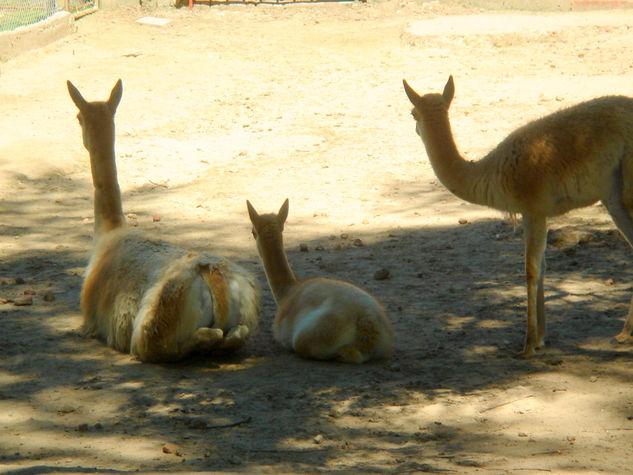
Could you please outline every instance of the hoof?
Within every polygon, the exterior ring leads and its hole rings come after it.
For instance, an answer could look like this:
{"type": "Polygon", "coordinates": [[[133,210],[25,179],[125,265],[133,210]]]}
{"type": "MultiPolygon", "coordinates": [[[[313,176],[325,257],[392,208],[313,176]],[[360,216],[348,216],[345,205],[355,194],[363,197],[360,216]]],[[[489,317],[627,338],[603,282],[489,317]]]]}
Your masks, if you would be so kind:
{"type": "Polygon", "coordinates": [[[224,335],[222,330],[217,328],[201,328],[196,331],[195,335],[196,341],[196,348],[200,351],[207,351],[217,346],[222,340],[224,335]]]}
{"type": "Polygon", "coordinates": [[[617,342],[621,344],[628,343],[633,343],[633,336],[632,336],[628,333],[624,331],[614,337],[617,342]]]}
{"type": "Polygon", "coordinates": [[[250,333],[248,327],[244,325],[238,325],[238,326],[231,328],[222,342],[220,348],[224,350],[236,350],[242,347],[245,343],[250,333]]]}

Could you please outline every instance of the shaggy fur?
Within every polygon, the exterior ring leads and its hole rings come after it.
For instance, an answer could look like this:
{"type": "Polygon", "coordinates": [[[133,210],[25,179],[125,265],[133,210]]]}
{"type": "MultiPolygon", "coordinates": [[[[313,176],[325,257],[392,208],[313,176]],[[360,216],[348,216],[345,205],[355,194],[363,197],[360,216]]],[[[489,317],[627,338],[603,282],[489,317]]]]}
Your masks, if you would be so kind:
{"type": "Polygon", "coordinates": [[[191,253],[125,225],[117,179],[114,149],[115,130],[114,116],[122,94],[122,85],[119,79],[107,102],[87,102],[72,84],[68,82],[70,96],[79,109],[78,119],[82,127],[84,147],[89,151],[94,188],[95,240],[81,293],[81,308],[84,318],[84,333],[102,340],[109,346],[123,352],[129,352],[146,362],[177,361],[194,352],[238,350],[257,328],[259,309],[259,290],[255,280],[247,271],[226,259],[206,254],[191,253]]]}
{"type": "MultiPolygon", "coordinates": [[[[434,171],[441,182],[455,195],[470,202],[521,215],[523,219],[526,253],[526,275],[528,303],[526,340],[523,352],[527,357],[544,344],[546,321],[544,305],[543,279],[545,268],[544,250],[546,246],[547,218],[601,201],[628,242],[633,244],[633,98],[618,96],[608,96],[585,102],[549,115],[517,129],[481,160],[474,162],[465,160],[459,153],[451,132],[448,111],[454,95],[454,83],[451,75],[442,93],[420,96],[404,81],[405,92],[414,106],[412,114],[416,122],[416,131],[423,141],[434,171]]],[[[621,342],[630,340],[633,329],[633,301],[623,329],[615,338],[621,342]]]]}
{"type": "Polygon", "coordinates": [[[247,200],[247,206],[259,252],[262,259],[269,284],[278,306],[273,326],[273,334],[276,341],[286,348],[294,350],[300,357],[323,360],[335,359],[349,363],[362,363],[369,360],[390,356],[393,345],[392,328],[383,308],[371,295],[350,283],[324,278],[316,278],[298,281],[289,265],[283,245],[283,229],[288,213],[289,203],[286,199],[278,214],[259,215],[247,200]]]}

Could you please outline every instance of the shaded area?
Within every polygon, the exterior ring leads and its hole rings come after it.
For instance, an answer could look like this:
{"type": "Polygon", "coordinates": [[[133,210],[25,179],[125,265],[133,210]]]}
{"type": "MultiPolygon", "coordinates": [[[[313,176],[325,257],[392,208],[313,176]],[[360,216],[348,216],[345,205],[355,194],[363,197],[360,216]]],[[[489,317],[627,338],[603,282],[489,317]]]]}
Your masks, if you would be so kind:
{"type": "MultiPolygon", "coordinates": [[[[29,275],[24,283],[9,282],[2,286],[3,295],[17,294],[25,287],[37,289],[53,284],[59,297],[50,304],[37,299],[31,307],[0,306],[3,331],[0,336],[0,402],[4,411],[0,461],[9,466],[43,458],[62,471],[94,471],[85,465],[63,468],[64,460],[89,458],[116,437],[125,440],[128,450],[113,456],[113,467],[130,463],[145,471],[178,468],[249,471],[269,467],[277,471],[311,471],[318,467],[340,470],[460,471],[462,467],[494,466],[495,455],[478,450],[481,445],[505,446],[505,456],[525,454],[520,440],[482,430],[484,415],[514,401],[489,402],[485,392],[502,386],[514,390],[530,375],[554,373],[564,378],[585,376],[575,362],[586,359],[600,365],[601,377],[627,384],[630,380],[631,347],[612,344],[608,338],[620,330],[622,311],[628,304],[633,273],[622,264],[629,259],[629,248],[616,233],[572,228],[569,233],[583,232],[585,239],[562,246],[565,230],[556,232],[550,240],[546,294],[550,320],[549,347],[541,357],[525,360],[513,356],[522,343],[524,302],[521,231],[502,221],[487,220],[466,225],[337,236],[313,234],[303,237],[309,252],[291,246],[288,254],[299,276],[326,275],[352,281],[375,293],[386,306],[394,324],[396,348],[392,359],[358,367],[301,360],[279,348],[272,340],[270,325],[275,308],[253,249],[241,258],[257,272],[265,290],[260,332],[239,355],[222,359],[194,358],[179,365],[143,365],[80,335],[77,303],[83,259],[71,251],[17,253],[0,264],[0,276],[29,275]],[[480,413],[479,419],[457,425],[444,422],[441,415],[424,414],[425,405],[460,406],[467,397],[480,413]],[[389,279],[375,280],[372,273],[358,274],[360,261],[365,269],[383,268],[389,254],[389,279]],[[601,253],[601,265],[584,269],[579,265],[589,253],[601,253]],[[490,246],[483,248],[470,241],[473,234],[489,236],[490,246]],[[582,346],[600,340],[597,348],[582,346]],[[428,308],[441,308],[440,313],[429,313],[428,308]]],[[[544,435],[534,437],[529,447],[535,454],[562,445],[544,435]]],[[[201,232],[199,224],[178,223],[164,231],[201,232]]],[[[49,464],[38,465],[13,473],[45,473],[49,464]]],[[[227,226],[206,223],[202,232],[212,234],[227,226]]],[[[517,402],[535,396],[522,393],[517,402]]],[[[292,225],[308,226],[295,218],[292,225]]]]}

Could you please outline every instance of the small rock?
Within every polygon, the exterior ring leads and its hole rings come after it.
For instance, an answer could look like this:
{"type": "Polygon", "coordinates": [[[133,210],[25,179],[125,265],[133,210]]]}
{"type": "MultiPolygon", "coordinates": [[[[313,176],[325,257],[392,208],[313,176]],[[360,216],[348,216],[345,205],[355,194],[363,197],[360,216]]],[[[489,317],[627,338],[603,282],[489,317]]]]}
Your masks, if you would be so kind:
{"type": "Polygon", "coordinates": [[[161,216],[159,215],[154,215],[152,219],[153,222],[160,222],[161,220],[161,216]]]}
{"type": "Polygon", "coordinates": [[[302,242],[299,246],[299,250],[302,252],[308,252],[309,249],[307,244],[303,243],[302,242]]]}
{"type": "Polygon", "coordinates": [[[598,381],[598,377],[594,375],[589,378],[589,381],[593,383],[598,381]]]}
{"type": "Polygon", "coordinates": [[[340,236],[341,239],[345,240],[349,238],[349,235],[346,233],[342,233],[340,236]]]}
{"type": "Polygon", "coordinates": [[[43,294],[43,300],[47,302],[52,302],[55,300],[55,296],[53,292],[50,290],[46,290],[43,294]]]}
{"type": "Polygon", "coordinates": [[[388,279],[390,275],[390,271],[386,268],[382,268],[382,269],[377,270],[374,275],[374,279],[377,280],[384,280],[388,279]]]}
{"type": "Polygon", "coordinates": [[[463,218],[460,218],[458,221],[459,224],[463,225],[468,224],[468,220],[463,218]]]}
{"type": "Polygon", "coordinates": [[[524,438],[528,437],[528,434],[527,434],[523,432],[519,432],[518,435],[519,437],[524,438]]]}
{"type": "Polygon", "coordinates": [[[321,444],[323,442],[324,438],[322,434],[319,434],[313,438],[314,443],[317,444],[321,444]]]}
{"type": "Polygon", "coordinates": [[[324,250],[324,246],[320,245],[317,245],[315,248],[316,251],[322,251],[324,250]]]}
{"type": "Polygon", "coordinates": [[[97,430],[103,430],[104,428],[104,426],[100,423],[99,422],[95,424],[94,427],[97,430]]]}
{"type": "Polygon", "coordinates": [[[359,247],[363,247],[364,245],[363,241],[362,240],[357,238],[358,239],[354,239],[353,244],[354,246],[359,247]]]}
{"type": "Polygon", "coordinates": [[[25,280],[24,279],[20,277],[16,277],[15,280],[15,284],[25,284],[25,280]]]}
{"type": "Polygon", "coordinates": [[[27,289],[23,291],[24,295],[36,295],[36,291],[32,289],[27,289]]]}
{"type": "Polygon", "coordinates": [[[20,297],[16,298],[13,302],[15,306],[28,306],[33,304],[33,299],[31,295],[26,295],[28,296],[20,297]]]}
{"type": "Polygon", "coordinates": [[[166,443],[162,448],[162,452],[166,454],[173,454],[180,457],[182,456],[182,452],[181,448],[177,445],[173,443],[166,443]]]}
{"type": "Polygon", "coordinates": [[[77,430],[80,432],[88,432],[88,424],[84,423],[77,425],[77,430]]]}
{"type": "Polygon", "coordinates": [[[614,284],[614,280],[611,278],[609,278],[605,280],[604,285],[607,286],[612,286],[614,284]]]}

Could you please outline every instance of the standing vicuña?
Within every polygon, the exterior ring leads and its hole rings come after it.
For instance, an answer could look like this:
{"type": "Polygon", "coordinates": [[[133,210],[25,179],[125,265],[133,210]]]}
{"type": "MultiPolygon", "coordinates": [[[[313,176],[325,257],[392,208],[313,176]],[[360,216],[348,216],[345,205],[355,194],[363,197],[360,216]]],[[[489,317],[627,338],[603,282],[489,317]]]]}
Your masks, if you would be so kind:
{"type": "Polygon", "coordinates": [[[247,200],[247,206],[259,253],[264,266],[268,282],[278,307],[273,326],[274,339],[286,348],[293,349],[302,357],[324,360],[338,359],[344,362],[357,363],[389,356],[392,350],[393,342],[391,325],[381,305],[368,293],[349,283],[325,278],[314,278],[301,281],[297,280],[288,262],[284,248],[282,232],[288,215],[289,203],[286,199],[278,214],[259,215],[247,200]]]}
{"type": "MultiPolygon", "coordinates": [[[[527,357],[544,344],[546,329],[543,282],[545,268],[544,255],[547,231],[547,218],[601,201],[607,209],[616,225],[629,243],[633,242],[633,99],[620,96],[604,97],[585,102],[534,121],[516,130],[480,161],[474,162],[462,158],[453,139],[447,112],[454,95],[454,83],[451,75],[442,93],[420,96],[404,81],[406,94],[414,106],[412,113],[417,123],[416,130],[423,141],[433,168],[440,181],[455,195],[470,202],[522,215],[525,241],[525,266],[527,286],[527,328],[524,353],[527,357]]],[[[633,327],[633,301],[623,329],[615,338],[621,342],[629,340],[633,327]]]]}
{"type": "Polygon", "coordinates": [[[191,253],[125,225],[116,170],[114,146],[115,136],[114,116],[122,94],[122,82],[118,80],[107,102],[87,102],[68,80],[68,90],[73,101],[79,109],[78,119],[82,128],[84,146],[89,151],[94,189],[95,240],[81,293],[81,307],[84,318],[84,331],[105,341],[107,345],[123,352],[130,352],[142,360],[153,362],[175,361],[193,353],[219,349],[225,351],[238,349],[256,329],[259,310],[259,290],[253,277],[242,268],[227,260],[212,255],[191,253]]]}

